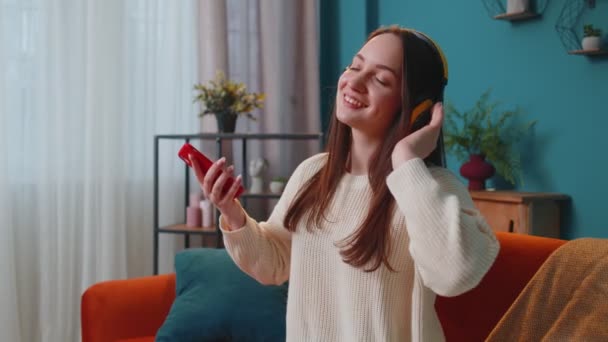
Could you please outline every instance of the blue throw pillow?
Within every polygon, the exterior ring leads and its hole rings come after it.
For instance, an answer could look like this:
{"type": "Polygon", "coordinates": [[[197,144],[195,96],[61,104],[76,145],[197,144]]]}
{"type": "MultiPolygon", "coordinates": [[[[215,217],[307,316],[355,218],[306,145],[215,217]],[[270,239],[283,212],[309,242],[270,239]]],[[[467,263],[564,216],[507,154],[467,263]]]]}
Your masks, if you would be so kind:
{"type": "Polygon", "coordinates": [[[224,249],[196,248],[198,249],[188,249],[177,254],[175,258],[176,280],[176,298],[165,321],[157,333],[156,342],[219,341],[286,341],[285,326],[287,294],[287,283],[280,286],[264,286],[240,270],[224,249]]]}

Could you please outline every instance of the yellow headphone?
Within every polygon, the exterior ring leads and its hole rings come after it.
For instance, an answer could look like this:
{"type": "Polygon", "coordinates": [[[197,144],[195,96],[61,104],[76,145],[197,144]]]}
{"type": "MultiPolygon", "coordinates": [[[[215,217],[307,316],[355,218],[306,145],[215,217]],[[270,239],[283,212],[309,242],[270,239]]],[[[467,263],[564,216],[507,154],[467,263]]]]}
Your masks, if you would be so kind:
{"type": "MultiPolygon", "coordinates": [[[[442,51],[436,43],[430,37],[423,33],[415,30],[414,29],[402,28],[402,30],[413,34],[413,35],[427,43],[434,51],[438,57],[441,63],[443,71],[443,79],[442,81],[444,88],[447,83],[448,79],[448,65],[445,56],[442,51]]],[[[410,125],[414,123],[422,113],[426,111],[432,107],[433,103],[432,99],[426,99],[418,104],[412,111],[410,119],[410,125]]]]}

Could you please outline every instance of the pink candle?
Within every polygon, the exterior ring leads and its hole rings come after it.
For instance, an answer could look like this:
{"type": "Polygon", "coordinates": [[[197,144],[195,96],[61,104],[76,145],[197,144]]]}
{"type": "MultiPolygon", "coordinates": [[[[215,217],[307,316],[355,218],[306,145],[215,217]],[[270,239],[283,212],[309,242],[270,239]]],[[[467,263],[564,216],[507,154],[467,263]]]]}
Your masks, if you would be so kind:
{"type": "Polygon", "coordinates": [[[186,226],[191,227],[201,227],[201,211],[199,207],[187,207],[186,210],[187,210],[186,217],[186,226]]]}
{"type": "Polygon", "coordinates": [[[210,201],[205,199],[205,200],[200,201],[200,210],[202,213],[202,226],[206,228],[212,227],[214,224],[214,214],[215,214],[214,210],[215,210],[211,202],[210,201]]]}
{"type": "Polygon", "coordinates": [[[200,197],[201,199],[200,193],[191,193],[189,196],[189,207],[198,207],[199,205],[200,197]]]}

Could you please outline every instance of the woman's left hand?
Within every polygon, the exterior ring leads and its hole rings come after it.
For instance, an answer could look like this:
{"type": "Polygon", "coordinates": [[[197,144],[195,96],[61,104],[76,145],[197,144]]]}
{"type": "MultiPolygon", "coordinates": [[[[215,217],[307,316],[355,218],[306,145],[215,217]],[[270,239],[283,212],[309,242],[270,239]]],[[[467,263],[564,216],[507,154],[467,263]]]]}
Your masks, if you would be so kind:
{"type": "Polygon", "coordinates": [[[429,124],[410,134],[401,140],[396,144],[392,153],[392,159],[393,169],[397,169],[401,164],[411,159],[418,158],[423,159],[430,155],[432,151],[436,148],[444,117],[443,104],[440,102],[434,104],[432,111],[432,116],[429,124]]]}

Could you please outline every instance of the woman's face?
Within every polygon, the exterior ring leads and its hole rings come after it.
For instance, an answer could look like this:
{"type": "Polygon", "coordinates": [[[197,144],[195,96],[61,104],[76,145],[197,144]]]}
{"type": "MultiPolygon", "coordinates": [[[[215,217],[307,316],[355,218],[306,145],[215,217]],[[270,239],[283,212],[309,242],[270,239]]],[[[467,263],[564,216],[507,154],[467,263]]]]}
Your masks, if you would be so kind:
{"type": "Polygon", "coordinates": [[[402,57],[403,53],[401,39],[394,33],[384,33],[375,37],[365,44],[355,56],[350,66],[341,76],[338,82],[338,87],[336,103],[336,116],[339,121],[370,136],[379,137],[383,135],[388,128],[401,102],[402,57]]]}

